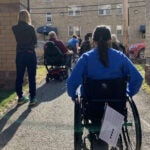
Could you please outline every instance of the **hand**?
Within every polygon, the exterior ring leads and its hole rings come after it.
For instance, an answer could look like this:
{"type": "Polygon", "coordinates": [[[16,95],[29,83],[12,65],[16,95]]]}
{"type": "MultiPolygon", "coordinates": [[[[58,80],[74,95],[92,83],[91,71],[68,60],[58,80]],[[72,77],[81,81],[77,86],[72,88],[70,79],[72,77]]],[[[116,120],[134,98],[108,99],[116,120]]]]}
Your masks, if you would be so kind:
{"type": "Polygon", "coordinates": [[[67,54],[71,54],[71,55],[75,53],[71,50],[69,50],[65,53],[67,54]]]}
{"type": "Polygon", "coordinates": [[[80,102],[79,98],[74,99],[72,101],[76,103],[80,103],[80,102]]]}

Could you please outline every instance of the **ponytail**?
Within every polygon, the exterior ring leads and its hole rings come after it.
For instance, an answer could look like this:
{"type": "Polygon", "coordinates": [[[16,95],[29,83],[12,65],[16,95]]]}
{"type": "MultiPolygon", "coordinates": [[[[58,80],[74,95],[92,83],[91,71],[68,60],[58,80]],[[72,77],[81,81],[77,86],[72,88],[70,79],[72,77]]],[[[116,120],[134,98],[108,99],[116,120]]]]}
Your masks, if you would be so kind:
{"type": "Polygon", "coordinates": [[[93,34],[93,40],[97,42],[98,44],[98,48],[99,58],[102,64],[106,67],[110,66],[109,65],[108,54],[108,49],[110,46],[109,42],[108,42],[111,38],[111,34],[109,29],[105,26],[100,26],[96,27],[96,28],[93,34]]]}
{"type": "Polygon", "coordinates": [[[101,42],[99,39],[98,43],[98,47],[99,59],[105,67],[108,67],[109,66],[108,57],[108,45],[106,41],[101,40],[101,42]]]}

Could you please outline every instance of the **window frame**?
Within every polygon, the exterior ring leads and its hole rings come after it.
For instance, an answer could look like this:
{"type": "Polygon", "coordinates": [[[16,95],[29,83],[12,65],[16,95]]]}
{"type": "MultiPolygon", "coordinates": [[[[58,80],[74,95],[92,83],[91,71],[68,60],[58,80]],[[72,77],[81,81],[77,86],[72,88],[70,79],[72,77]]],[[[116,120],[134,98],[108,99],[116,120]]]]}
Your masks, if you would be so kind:
{"type": "Polygon", "coordinates": [[[116,4],[116,14],[119,15],[123,15],[123,4],[116,4]]]}
{"type": "Polygon", "coordinates": [[[81,35],[81,28],[82,27],[78,26],[72,25],[74,26],[68,26],[68,37],[70,37],[75,34],[76,35],[81,35]],[[72,31],[69,29],[72,28],[72,31]]]}
{"type": "Polygon", "coordinates": [[[110,4],[107,5],[107,4],[103,5],[99,5],[98,8],[98,15],[102,16],[111,15],[112,13],[112,9],[110,4]],[[102,13],[100,13],[101,10],[102,13]],[[108,14],[108,12],[109,12],[109,13],[108,14]]]}
{"type": "Polygon", "coordinates": [[[72,6],[68,6],[68,16],[81,16],[81,7],[73,5],[72,6]]]}
{"type": "Polygon", "coordinates": [[[118,25],[116,26],[116,34],[117,36],[123,35],[123,26],[122,25],[118,25]],[[120,28],[120,29],[119,28],[120,28]],[[121,32],[120,31],[121,31],[121,32]],[[119,33],[120,32],[120,33],[119,33]]]}
{"type": "Polygon", "coordinates": [[[52,14],[49,12],[47,12],[46,15],[46,24],[48,25],[52,25],[52,14]],[[49,19],[51,20],[48,20],[49,19]]]}

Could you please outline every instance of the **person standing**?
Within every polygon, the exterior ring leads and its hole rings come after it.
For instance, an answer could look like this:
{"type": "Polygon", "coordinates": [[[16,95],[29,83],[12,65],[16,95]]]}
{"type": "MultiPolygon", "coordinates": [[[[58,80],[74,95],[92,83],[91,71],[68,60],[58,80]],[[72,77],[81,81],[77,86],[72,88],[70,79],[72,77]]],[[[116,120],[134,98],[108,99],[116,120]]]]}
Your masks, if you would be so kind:
{"type": "Polygon", "coordinates": [[[78,35],[79,47],[81,46],[82,40],[80,36],[81,35],[78,35]]]}
{"type": "Polygon", "coordinates": [[[12,30],[14,34],[16,41],[17,44],[16,49],[16,91],[18,98],[18,104],[20,105],[30,101],[29,106],[31,106],[37,104],[36,91],[36,74],[37,60],[35,50],[35,46],[37,43],[37,39],[34,28],[31,23],[31,17],[28,11],[24,9],[20,11],[18,17],[18,22],[16,25],[12,26],[12,30]],[[29,91],[30,95],[29,98],[24,96],[23,95],[23,82],[25,71],[27,68],[28,75],[29,87],[29,91]]]}
{"type": "Polygon", "coordinates": [[[126,53],[125,50],[125,48],[121,42],[120,42],[115,34],[113,34],[111,35],[112,43],[112,48],[113,48],[120,51],[124,53],[126,53]]]}
{"type": "Polygon", "coordinates": [[[81,56],[82,54],[90,50],[91,50],[92,46],[91,45],[91,41],[90,40],[92,36],[92,34],[87,33],[84,38],[84,41],[81,43],[79,55],[81,56]]]}
{"type": "Polygon", "coordinates": [[[77,54],[79,53],[79,40],[78,40],[76,35],[73,35],[71,39],[69,39],[67,45],[68,49],[73,50],[74,53],[77,54]]]}

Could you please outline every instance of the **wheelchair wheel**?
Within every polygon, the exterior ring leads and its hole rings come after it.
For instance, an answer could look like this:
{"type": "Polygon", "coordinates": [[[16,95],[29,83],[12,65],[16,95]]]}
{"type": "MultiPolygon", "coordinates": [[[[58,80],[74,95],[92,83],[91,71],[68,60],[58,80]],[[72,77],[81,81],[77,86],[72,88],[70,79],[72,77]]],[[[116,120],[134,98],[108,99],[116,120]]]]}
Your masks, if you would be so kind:
{"type": "Polygon", "coordinates": [[[141,150],[142,138],[142,134],[140,119],[137,108],[134,102],[131,98],[128,98],[126,105],[127,110],[126,113],[127,113],[125,118],[125,122],[122,129],[123,133],[123,137],[125,145],[127,150],[141,150]]]}
{"type": "Polygon", "coordinates": [[[48,73],[45,80],[46,80],[46,84],[47,83],[50,81],[49,77],[48,73]]]}
{"type": "Polygon", "coordinates": [[[79,103],[75,103],[75,105],[74,112],[75,110],[74,115],[74,150],[81,150],[82,146],[82,126],[81,121],[82,123],[81,114],[81,104],[79,103]]]}

